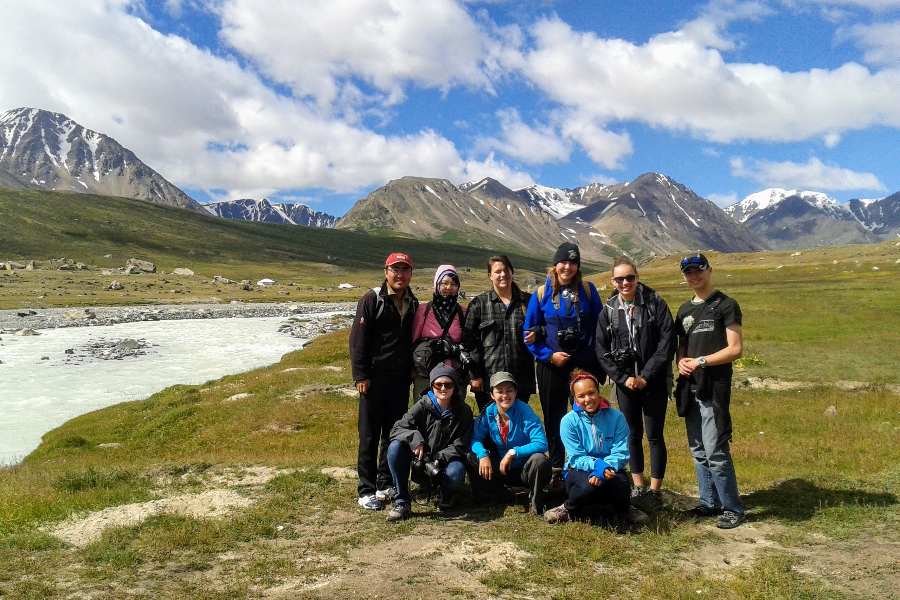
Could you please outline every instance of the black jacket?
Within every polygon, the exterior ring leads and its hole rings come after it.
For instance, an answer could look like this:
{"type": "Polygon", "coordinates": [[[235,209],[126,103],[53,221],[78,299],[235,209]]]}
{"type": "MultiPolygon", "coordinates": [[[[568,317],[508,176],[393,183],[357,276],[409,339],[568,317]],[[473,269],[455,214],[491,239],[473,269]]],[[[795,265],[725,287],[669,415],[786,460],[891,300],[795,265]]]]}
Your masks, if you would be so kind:
{"type": "Polygon", "coordinates": [[[378,291],[370,290],[360,299],[350,333],[349,350],[353,381],[369,380],[375,375],[387,375],[409,377],[412,366],[411,350],[413,323],[418,301],[411,291],[407,291],[410,298],[409,307],[403,319],[388,294],[386,279],[378,291]],[[383,306],[380,316],[376,319],[378,308],[378,296],[382,296],[383,306]]]}
{"type": "Polygon", "coordinates": [[[610,378],[619,384],[617,390],[630,395],[633,391],[623,387],[628,378],[636,374],[642,376],[648,384],[644,391],[666,389],[666,382],[672,378],[672,363],[677,347],[673,318],[666,302],[651,289],[639,283],[635,297],[632,323],[633,331],[633,346],[637,356],[637,372],[633,374],[624,372],[607,354],[616,348],[627,348],[632,342],[624,312],[620,307],[620,300],[617,290],[610,296],[598,320],[596,339],[596,350],[599,361],[610,378]],[[612,331],[611,311],[618,311],[618,331],[612,331]]]}
{"type": "Polygon", "coordinates": [[[426,391],[402,418],[395,423],[391,431],[391,439],[407,443],[412,450],[424,444],[426,457],[439,460],[443,467],[453,460],[463,461],[470,448],[470,444],[473,427],[473,414],[471,408],[455,394],[450,406],[451,415],[442,421],[437,409],[426,391]]]}

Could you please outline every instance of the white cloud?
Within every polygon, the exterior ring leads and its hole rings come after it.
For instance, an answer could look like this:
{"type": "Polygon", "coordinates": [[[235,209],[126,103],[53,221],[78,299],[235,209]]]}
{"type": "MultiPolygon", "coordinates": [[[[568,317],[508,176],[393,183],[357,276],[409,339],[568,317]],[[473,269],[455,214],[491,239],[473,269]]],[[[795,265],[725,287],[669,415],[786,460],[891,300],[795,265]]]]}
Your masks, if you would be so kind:
{"type": "Polygon", "coordinates": [[[703,147],[701,151],[703,155],[712,158],[716,159],[721,158],[722,154],[719,150],[711,147],[703,147]]]}
{"type": "Polygon", "coordinates": [[[185,188],[226,190],[224,197],[264,197],[277,191],[318,187],[341,192],[355,192],[407,174],[462,179],[470,169],[502,179],[529,179],[493,157],[483,161],[463,159],[451,141],[428,129],[402,136],[383,135],[339,118],[313,104],[280,95],[265,85],[257,75],[233,61],[202,50],[177,35],[162,35],[129,11],[129,0],[70,0],[64,3],[33,0],[5,12],[0,24],[0,106],[7,108],[26,106],[62,112],[83,125],[112,136],[172,182],[185,188]]]}
{"type": "Polygon", "coordinates": [[[731,159],[732,175],[753,180],[767,187],[778,187],[783,188],[842,191],[857,190],[870,190],[885,191],[885,187],[874,174],[857,172],[847,169],[825,164],[817,158],[813,157],[805,164],[788,161],[784,162],[774,162],[751,159],[747,161],[739,157],[731,159]]]}
{"type": "Polygon", "coordinates": [[[738,202],[738,198],[736,192],[730,192],[726,194],[711,193],[706,196],[707,199],[722,208],[729,206],[738,202]]]}
{"type": "Polygon", "coordinates": [[[834,149],[840,143],[841,139],[841,135],[833,133],[828,133],[823,136],[823,141],[827,148],[834,149]]]}
{"type": "Polygon", "coordinates": [[[632,154],[633,150],[632,142],[628,133],[615,133],[604,128],[594,119],[582,112],[573,111],[565,117],[561,126],[563,134],[579,143],[594,163],[610,168],[619,168],[623,159],[632,154]]]}
{"type": "Polygon", "coordinates": [[[461,165],[455,166],[446,177],[457,184],[476,181],[487,177],[491,177],[502,183],[511,189],[516,189],[532,185],[536,182],[526,173],[512,169],[502,162],[495,159],[494,154],[490,153],[486,159],[482,161],[471,159],[466,161],[461,165]]]}
{"type": "Polygon", "coordinates": [[[867,63],[875,65],[896,66],[900,63],[900,21],[877,23],[870,25],[856,25],[839,30],[837,36],[838,40],[853,39],[857,45],[865,51],[864,59],[867,63]]]}
{"type": "Polygon", "coordinates": [[[568,161],[571,150],[570,145],[566,140],[561,139],[552,127],[548,125],[537,125],[532,127],[523,122],[516,109],[504,109],[496,112],[502,133],[502,139],[489,138],[480,141],[478,146],[498,151],[528,164],[541,164],[568,161]]]}
{"type": "Polygon", "coordinates": [[[900,0],[791,0],[786,4],[793,4],[797,2],[816,5],[833,6],[848,6],[869,9],[875,12],[882,12],[898,8],[900,8],[900,0]]]}
{"type": "Polygon", "coordinates": [[[491,47],[483,30],[458,3],[452,0],[328,0],[294,0],[290,2],[271,0],[224,0],[219,10],[223,25],[221,38],[256,63],[265,75],[291,88],[296,97],[312,96],[324,107],[340,98],[342,87],[352,85],[355,79],[372,86],[384,94],[379,100],[384,103],[396,103],[404,98],[403,86],[411,82],[421,87],[445,90],[460,84],[491,90],[491,82],[484,69],[491,47]]]}
{"type": "Polygon", "coordinates": [[[815,69],[804,72],[786,72],[765,64],[727,63],[718,50],[705,45],[711,41],[696,34],[695,26],[655,36],[642,46],[620,39],[602,39],[595,34],[578,32],[557,18],[538,21],[531,30],[535,47],[523,52],[516,67],[549,97],[579,114],[581,118],[603,124],[618,121],[637,121],[675,131],[684,131],[719,144],[751,139],[778,142],[802,141],[830,133],[837,134],[874,125],[900,126],[900,70],[890,69],[874,72],[851,62],[833,70],[815,69]]]}

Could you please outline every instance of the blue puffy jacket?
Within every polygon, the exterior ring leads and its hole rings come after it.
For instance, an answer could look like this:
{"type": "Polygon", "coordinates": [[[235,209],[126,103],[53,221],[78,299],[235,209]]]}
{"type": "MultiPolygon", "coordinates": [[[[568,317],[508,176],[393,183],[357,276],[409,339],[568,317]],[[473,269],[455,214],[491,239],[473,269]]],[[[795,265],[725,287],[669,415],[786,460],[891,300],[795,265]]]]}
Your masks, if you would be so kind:
{"type": "Polygon", "coordinates": [[[495,403],[488,405],[476,421],[472,436],[472,451],[480,459],[490,455],[486,444],[495,446],[501,458],[511,449],[515,448],[516,454],[511,464],[511,468],[522,468],[532,454],[547,452],[548,448],[547,438],[540,419],[528,404],[517,399],[506,414],[510,421],[510,428],[505,445],[500,435],[497,419],[498,411],[495,403]]]}
{"type": "Polygon", "coordinates": [[[609,466],[617,471],[625,468],[629,459],[628,440],[629,430],[623,414],[615,408],[601,408],[592,417],[576,404],[573,409],[561,420],[560,435],[566,451],[566,470],[577,470],[590,472],[603,480],[602,472],[609,466]]]}
{"type": "Polygon", "coordinates": [[[593,283],[585,282],[580,285],[578,293],[581,317],[580,328],[574,305],[571,301],[558,297],[559,309],[554,305],[551,280],[549,276],[545,282],[543,298],[538,299],[539,293],[533,293],[527,309],[524,326],[526,330],[536,326],[544,326],[546,330],[546,339],[532,344],[526,344],[530,352],[541,362],[548,364],[552,353],[562,351],[557,342],[557,333],[560,329],[564,330],[570,327],[579,328],[579,347],[572,355],[568,364],[574,367],[581,367],[593,371],[597,370],[597,360],[595,354],[595,337],[598,319],[603,309],[603,303],[593,283]]]}

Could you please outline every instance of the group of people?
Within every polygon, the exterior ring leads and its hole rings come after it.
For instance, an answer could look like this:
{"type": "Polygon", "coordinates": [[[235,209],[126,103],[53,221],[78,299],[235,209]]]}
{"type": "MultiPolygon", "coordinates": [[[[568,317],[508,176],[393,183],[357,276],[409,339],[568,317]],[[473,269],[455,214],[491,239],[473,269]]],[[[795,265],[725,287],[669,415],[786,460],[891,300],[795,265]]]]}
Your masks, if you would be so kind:
{"type": "Polygon", "coordinates": [[[485,506],[505,500],[505,486],[526,487],[531,511],[552,523],[578,518],[597,504],[608,506],[623,520],[640,524],[663,505],[661,493],[668,455],[663,433],[668,400],[674,394],[679,416],[684,417],[700,490],[700,505],[688,512],[695,517],[719,517],[718,527],[735,528],[746,520],[730,453],[731,423],[729,408],[732,362],[741,356],[741,312],[738,304],[711,285],[712,268],[704,254],[694,253],[681,260],[681,273],[695,296],[680,307],[674,320],[665,300],[640,280],[636,264],[625,256],[615,259],[612,269],[613,294],[604,302],[593,284],[582,279],[580,249],[568,242],[558,247],[544,283],[531,295],[515,285],[513,265],[505,255],[492,256],[486,266],[492,289],[473,298],[466,309],[459,303],[460,279],[453,265],[441,265],[434,274],[432,300],[420,303],[410,289],[413,267],[408,255],[396,253],[386,258],[383,285],[366,293],[359,302],[350,337],[351,372],[359,394],[358,502],[364,509],[379,510],[392,503],[387,519],[395,522],[411,515],[410,480],[436,493],[440,512],[453,509],[456,493],[468,475],[476,505],[485,506]],[[544,489],[567,492],[563,505],[544,511],[544,489]],[[599,391],[608,377],[619,411],[599,391]],[[536,391],[540,397],[543,423],[527,402],[536,391]],[[643,443],[645,431],[649,446],[650,477],[645,479],[643,443]],[[478,418],[465,402],[468,387],[474,393],[478,418]],[[673,380],[672,359],[677,364],[677,385],[673,380]],[[409,385],[413,385],[413,406],[409,408],[409,385]]]}

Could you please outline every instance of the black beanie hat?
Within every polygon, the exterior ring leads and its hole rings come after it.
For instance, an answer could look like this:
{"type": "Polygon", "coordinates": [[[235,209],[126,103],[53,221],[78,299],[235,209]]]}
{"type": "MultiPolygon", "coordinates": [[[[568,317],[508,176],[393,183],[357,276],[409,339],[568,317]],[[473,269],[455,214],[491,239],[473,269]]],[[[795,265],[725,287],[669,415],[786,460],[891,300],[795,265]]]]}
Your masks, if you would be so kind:
{"type": "Polygon", "coordinates": [[[578,247],[576,244],[569,242],[565,242],[558,247],[553,258],[553,266],[564,261],[569,261],[573,262],[580,267],[581,265],[580,252],[578,247]]]}

